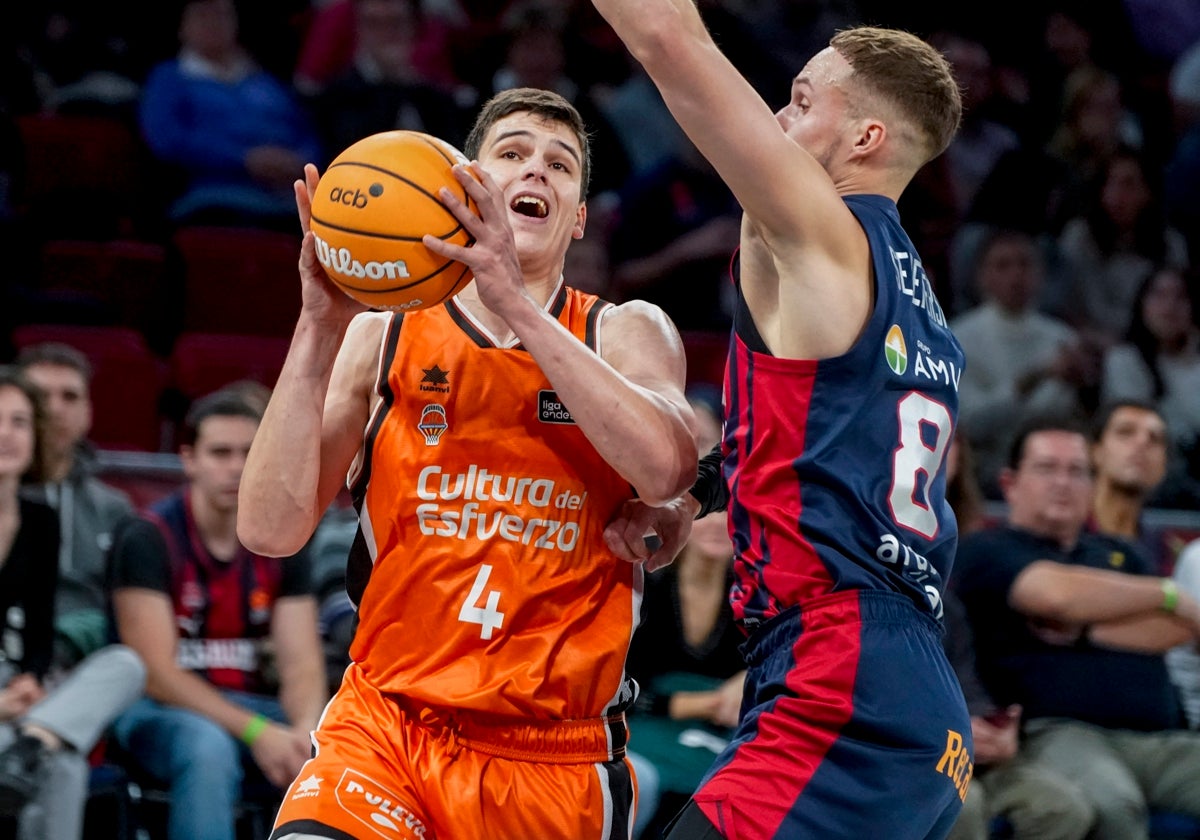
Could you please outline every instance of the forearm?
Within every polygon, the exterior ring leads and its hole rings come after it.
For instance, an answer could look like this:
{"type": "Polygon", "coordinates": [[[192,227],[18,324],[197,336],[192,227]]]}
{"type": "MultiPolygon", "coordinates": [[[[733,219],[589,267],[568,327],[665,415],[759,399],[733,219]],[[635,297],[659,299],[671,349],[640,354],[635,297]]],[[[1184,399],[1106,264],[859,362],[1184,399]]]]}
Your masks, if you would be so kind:
{"type": "Polygon", "coordinates": [[[298,729],[309,730],[315,729],[328,698],[323,663],[318,662],[288,668],[281,674],[280,703],[290,724],[298,729]]]}
{"type": "Polygon", "coordinates": [[[264,554],[292,554],[312,534],[325,508],[321,503],[321,457],[324,405],[335,361],[344,334],[308,320],[302,315],[295,332],[289,352],[254,440],[244,468],[239,493],[238,536],[249,549],[264,554]]]}
{"type": "Polygon", "coordinates": [[[1138,621],[1158,616],[1165,612],[1174,612],[1182,623],[1190,627],[1200,627],[1200,615],[1195,600],[1181,593],[1168,600],[1164,587],[1170,586],[1163,578],[1061,564],[1050,561],[1037,561],[1026,568],[1017,578],[1010,593],[1010,601],[1016,609],[1029,615],[1076,625],[1093,625],[1108,622],[1138,621]]]}
{"type": "Polygon", "coordinates": [[[238,739],[255,713],[228,700],[216,687],[195,673],[177,668],[151,669],[147,676],[146,695],[164,705],[190,710],[214,722],[238,739]]]}
{"type": "Polygon", "coordinates": [[[1102,647],[1132,652],[1155,654],[1162,653],[1178,645],[1191,641],[1194,637],[1186,624],[1174,617],[1166,614],[1158,614],[1130,620],[1095,623],[1087,629],[1087,639],[1091,644],[1102,647]]]}
{"type": "MultiPolygon", "coordinates": [[[[636,489],[639,498],[651,505],[662,504],[683,492],[694,481],[697,456],[696,447],[683,409],[661,394],[631,381],[540,309],[528,305],[524,311],[511,318],[510,324],[555,389],[558,398],[599,454],[636,489]]],[[[682,391],[682,370],[679,385],[682,391]]]]}

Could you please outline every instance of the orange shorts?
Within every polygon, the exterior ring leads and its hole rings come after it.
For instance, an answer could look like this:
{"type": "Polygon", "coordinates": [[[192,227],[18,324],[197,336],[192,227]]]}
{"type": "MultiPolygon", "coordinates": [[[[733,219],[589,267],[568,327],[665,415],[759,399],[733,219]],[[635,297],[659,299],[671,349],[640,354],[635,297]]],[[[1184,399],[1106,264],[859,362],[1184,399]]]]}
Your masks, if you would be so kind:
{"type": "Polygon", "coordinates": [[[352,664],[314,735],[316,755],[306,763],[286,793],[270,840],[285,840],[293,836],[397,840],[614,840],[631,838],[635,789],[632,767],[624,756],[625,721],[620,715],[605,721],[535,722],[424,707],[403,698],[380,694],[352,664]]]}

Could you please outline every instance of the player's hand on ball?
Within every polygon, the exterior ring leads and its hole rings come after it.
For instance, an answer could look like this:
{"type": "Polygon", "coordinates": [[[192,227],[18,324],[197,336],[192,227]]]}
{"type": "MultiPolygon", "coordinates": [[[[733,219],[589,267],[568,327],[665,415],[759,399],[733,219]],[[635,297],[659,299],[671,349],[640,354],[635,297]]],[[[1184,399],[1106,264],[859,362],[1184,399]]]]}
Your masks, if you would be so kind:
{"type": "Polygon", "coordinates": [[[490,309],[503,317],[507,308],[527,294],[503,192],[492,177],[475,162],[453,166],[454,175],[478,208],[478,215],[446,188],[439,190],[439,198],[474,238],[474,244],[469,247],[458,246],[427,235],[423,241],[430,250],[468,265],[472,270],[481,301],[490,309]]]}
{"type": "Polygon", "coordinates": [[[302,286],[302,309],[318,320],[345,323],[368,308],[347,295],[331,281],[317,258],[315,247],[315,238],[310,229],[312,202],[320,176],[314,164],[306,164],[304,168],[305,179],[293,182],[298,214],[303,235],[299,264],[299,269],[302,286]]]}

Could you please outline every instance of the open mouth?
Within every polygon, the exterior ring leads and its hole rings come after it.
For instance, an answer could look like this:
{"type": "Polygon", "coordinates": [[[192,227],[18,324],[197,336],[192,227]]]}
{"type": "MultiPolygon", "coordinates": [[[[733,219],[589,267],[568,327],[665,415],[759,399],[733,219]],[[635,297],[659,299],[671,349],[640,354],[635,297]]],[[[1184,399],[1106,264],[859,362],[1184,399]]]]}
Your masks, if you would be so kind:
{"type": "Polygon", "coordinates": [[[542,219],[548,215],[548,207],[545,201],[534,196],[528,195],[522,195],[514,199],[511,205],[511,209],[516,213],[533,218],[542,219]]]}

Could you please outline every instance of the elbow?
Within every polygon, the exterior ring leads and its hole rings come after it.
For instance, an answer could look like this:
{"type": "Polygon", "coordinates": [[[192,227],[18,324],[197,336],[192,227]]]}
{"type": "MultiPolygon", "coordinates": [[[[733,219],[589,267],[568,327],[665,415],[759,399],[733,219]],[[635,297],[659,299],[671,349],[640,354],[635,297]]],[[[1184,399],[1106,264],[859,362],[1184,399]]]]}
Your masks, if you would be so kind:
{"type": "Polygon", "coordinates": [[[280,527],[273,527],[263,518],[246,516],[240,510],[237,519],[237,537],[242,546],[252,553],[263,557],[286,557],[297,553],[302,549],[307,538],[300,538],[280,527]]]}
{"type": "Polygon", "coordinates": [[[687,441],[680,445],[666,450],[664,457],[653,460],[643,472],[644,479],[636,484],[638,498],[651,507],[661,507],[684,493],[694,484],[697,474],[698,455],[694,442],[688,433],[687,441]]]}
{"type": "Polygon", "coordinates": [[[667,4],[658,7],[645,9],[639,16],[637,33],[625,40],[626,46],[635,59],[649,70],[656,64],[669,65],[675,52],[681,36],[686,30],[682,25],[677,13],[667,8],[667,4]]]}

